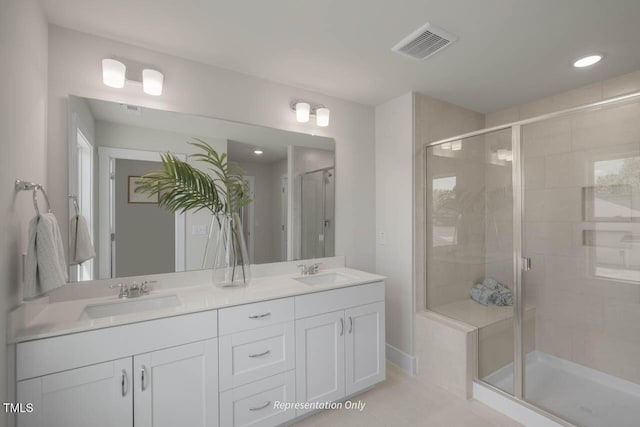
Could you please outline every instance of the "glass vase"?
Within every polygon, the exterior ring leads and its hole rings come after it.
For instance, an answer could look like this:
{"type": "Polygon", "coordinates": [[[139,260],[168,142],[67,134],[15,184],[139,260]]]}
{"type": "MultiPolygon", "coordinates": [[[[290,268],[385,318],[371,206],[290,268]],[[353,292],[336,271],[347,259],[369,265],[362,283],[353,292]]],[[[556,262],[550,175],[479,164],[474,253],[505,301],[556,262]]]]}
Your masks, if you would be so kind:
{"type": "Polygon", "coordinates": [[[232,214],[223,214],[218,216],[218,220],[220,227],[216,242],[213,264],[213,280],[216,285],[226,287],[247,285],[251,279],[250,263],[241,220],[238,214],[234,213],[232,214]]]}

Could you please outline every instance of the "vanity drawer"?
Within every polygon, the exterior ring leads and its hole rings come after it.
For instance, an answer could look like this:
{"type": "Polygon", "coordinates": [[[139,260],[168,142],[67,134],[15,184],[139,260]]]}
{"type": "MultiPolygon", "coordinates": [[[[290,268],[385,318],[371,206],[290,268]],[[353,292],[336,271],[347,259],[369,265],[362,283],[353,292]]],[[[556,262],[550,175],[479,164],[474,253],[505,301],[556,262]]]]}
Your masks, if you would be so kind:
{"type": "Polygon", "coordinates": [[[219,374],[220,391],[226,390],[295,368],[294,321],[243,332],[222,336],[219,341],[219,359],[220,363],[219,374]]]}
{"type": "Polygon", "coordinates": [[[284,298],[227,308],[219,311],[219,335],[225,335],[247,330],[263,327],[293,320],[294,318],[294,303],[293,298],[284,298]]]}
{"type": "Polygon", "coordinates": [[[295,298],[295,317],[298,319],[341,310],[349,308],[373,303],[385,300],[385,285],[383,281],[347,287],[338,289],[318,292],[297,296],[295,298]]]}
{"type": "Polygon", "coordinates": [[[292,419],[295,415],[295,409],[286,410],[274,407],[274,402],[282,402],[295,403],[295,371],[290,371],[220,393],[220,426],[272,426],[284,423],[292,419]]]}

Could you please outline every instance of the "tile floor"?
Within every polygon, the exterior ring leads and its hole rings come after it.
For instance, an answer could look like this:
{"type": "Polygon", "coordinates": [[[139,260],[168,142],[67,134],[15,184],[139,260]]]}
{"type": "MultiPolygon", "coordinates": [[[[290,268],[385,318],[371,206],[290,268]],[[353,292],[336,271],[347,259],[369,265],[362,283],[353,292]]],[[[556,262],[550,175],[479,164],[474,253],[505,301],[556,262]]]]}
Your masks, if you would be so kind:
{"type": "Polygon", "coordinates": [[[411,427],[415,426],[428,427],[513,427],[522,425],[515,421],[474,400],[466,401],[436,386],[424,384],[414,377],[409,376],[393,365],[387,363],[387,380],[371,390],[352,399],[354,401],[360,400],[366,404],[363,411],[341,409],[321,411],[293,425],[297,427],[332,426],[378,426],[411,427]]]}

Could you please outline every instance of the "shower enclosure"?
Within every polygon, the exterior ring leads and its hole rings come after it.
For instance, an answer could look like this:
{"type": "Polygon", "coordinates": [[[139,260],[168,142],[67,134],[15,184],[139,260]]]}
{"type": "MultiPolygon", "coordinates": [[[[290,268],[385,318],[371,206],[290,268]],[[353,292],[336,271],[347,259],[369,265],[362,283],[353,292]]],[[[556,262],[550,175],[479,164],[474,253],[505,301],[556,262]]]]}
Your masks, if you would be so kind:
{"type": "MultiPolygon", "coordinates": [[[[640,418],[640,92],[427,144],[425,144],[425,194],[427,265],[427,308],[478,328],[478,381],[557,419],[583,426],[637,426],[640,418]],[[498,301],[506,305],[482,304],[469,297],[473,286],[491,278],[505,287],[504,293],[513,297],[498,301]]],[[[482,291],[492,296],[492,289],[482,291]]]]}
{"type": "Polygon", "coordinates": [[[335,171],[332,167],[301,174],[301,207],[300,211],[301,219],[301,240],[300,244],[301,250],[301,259],[308,259],[334,256],[334,248],[335,230],[334,223],[335,201],[335,171]]]}

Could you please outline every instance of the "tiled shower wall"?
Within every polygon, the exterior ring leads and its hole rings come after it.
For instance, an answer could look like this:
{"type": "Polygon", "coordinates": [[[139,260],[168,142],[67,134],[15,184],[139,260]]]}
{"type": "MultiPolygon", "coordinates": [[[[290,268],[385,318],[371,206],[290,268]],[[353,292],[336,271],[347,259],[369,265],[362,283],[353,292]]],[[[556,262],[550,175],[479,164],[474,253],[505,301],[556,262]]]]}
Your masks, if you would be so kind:
{"type": "MultiPolygon", "coordinates": [[[[525,189],[523,254],[533,259],[533,270],[524,274],[525,302],[536,307],[535,343],[538,350],[632,381],[640,383],[640,296],[640,282],[607,278],[594,272],[594,249],[602,244],[601,231],[614,229],[623,230],[634,239],[638,239],[638,220],[619,218],[612,220],[593,218],[589,212],[591,200],[588,195],[595,183],[595,161],[640,157],[640,103],[636,102],[524,126],[522,141],[525,189]]],[[[487,127],[518,120],[640,90],[640,71],[485,116],[487,127]]],[[[629,197],[633,209],[639,209],[640,188],[635,184],[629,197]]],[[[631,244],[630,257],[638,257],[637,242],[631,244]]]]}

